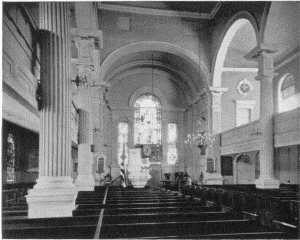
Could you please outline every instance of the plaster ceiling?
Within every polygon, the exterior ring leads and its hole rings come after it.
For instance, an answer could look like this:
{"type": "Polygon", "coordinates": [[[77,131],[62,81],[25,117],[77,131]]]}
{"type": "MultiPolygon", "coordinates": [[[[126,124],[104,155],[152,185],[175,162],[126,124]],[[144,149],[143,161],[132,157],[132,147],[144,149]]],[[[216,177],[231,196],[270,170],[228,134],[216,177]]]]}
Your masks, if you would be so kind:
{"type": "Polygon", "coordinates": [[[299,20],[300,12],[300,2],[296,1],[289,1],[285,2],[278,1],[272,2],[267,21],[265,31],[264,42],[268,43],[275,44],[275,46],[278,51],[277,58],[280,58],[298,47],[300,43],[300,29],[299,25],[300,19],[299,20]]]}
{"type": "Polygon", "coordinates": [[[108,76],[111,76],[108,78],[113,78],[120,74],[131,70],[137,68],[144,67],[148,67],[165,71],[172,75],[177,79],[179,78],[183,83],[185,85],[190,89],[193,88],[192,92],[193,91],[197,92],[202,87],[199,74],[199,69],[197,69],[180,57],[170,53],[159,51],[141,51],[139,52],[131,53],[124,56],[116,61],[110,66],[108,76]]]}
{"type": "Polygon", "coordinates": [[[253,61],[249,61],[244,58],[244,56],[254,48],[257,44],[256,35],[254,29],[251,24],[252,23],[248,22],[242,26],[236,33],[229,46],[227,51],[225,60],[224,65],[224,67],[237,68],[253,68],[257,67],[257,62],[253,61]]]}
{"type": "Polygon", "coordinates": [[[201,1],[203,2],[195,1],[183,1],[185,2],[177,1],[115,1],[111,2],[107,1],[109,2],[102,2],[102,4],[110,4],[124,6],[133,7],[137,7],[151,9],[166,10],[189,12],[197,12],[211,14],[213,10],[216,6],[218,2],[216,1],[201,1]]]}

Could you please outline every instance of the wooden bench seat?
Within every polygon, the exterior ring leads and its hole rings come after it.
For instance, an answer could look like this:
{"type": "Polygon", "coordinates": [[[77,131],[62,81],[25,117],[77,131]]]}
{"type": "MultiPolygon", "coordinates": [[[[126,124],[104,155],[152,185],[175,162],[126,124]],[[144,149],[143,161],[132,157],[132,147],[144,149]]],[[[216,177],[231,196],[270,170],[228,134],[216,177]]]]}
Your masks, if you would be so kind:
{"type": "Polygon", "coordinates": [[[146,213],[153,212],[151,213],[166,212],[185,212],[189,211],[198,212],[212,212],[221,211],[221,209],[219,208],[213,207],[193,206],[186,206],[180,207],[173,206],[169,207],[153,207],[129,208],[115,208],[107,209],[105,210],[105,214],[116,214],[135,213],[146,213]]]}
{"type": "Polygon", "coordinates": [[[166,212],[164,213],[155,213],[133,214],[121,214],[111,215],[105,214],[103,221],[104,224],[108,224],[129,223],[135,223],[158,222],[166,222],[175,221],[179,222],[192,221],[198,221],[221,220],[227,220],[234,219],[234,217],[231,213],[215,212],[211,212],[191,213],[187,212],[187,213],[166,212]]]}
{"type": "Polygon", "coordinates": [[[141,199],[131,199],[133,200],[123,199],[118,200],[114,199],[108,200],[106,202],[107,204],[122,203],[126,204],[127,203],[135,203],[142,202],[146,203],[149,202],[169,202],[173,201],[178,202],[184,201],[182,200],[177,197],[175,198],[159,198],[145,199],[139,200],[141,199]]]}
{"type": "Polygon", "coordinates": [[[208,221],[176,222],[170,221],[172,222],[156,223],[132,224],[103,224],[100,237],[103,238],[131,238],[152,237],[154,236],[163,238],[166,236],[185,236],[215,234],[243,233],[252,233],[267,232],[270,230],[263,227],[254,221],[246,220],[225,220],[221,221],[208,221]]]}
{"type": "Polygon", "coordinates": [[[59,226],[63,227],[64,226],[70,226],[77,225],[75,226],[82,225],[80,226],[89,225],[96,225],[98,222],[99,216],[88,216],[90,217],[83,216],[79,216],[77,217],[72,217],[50,218],[45,218],[25,219],[21,218],[15,219],[5,219],[1,222],[3,222],[3,229],[19,229],[36,228],[40,227],[42,228],[46,226],[50,226],[52,227],[59,226]]]}
{"type": "Polygon", "coordinates": [[[62,226],[64,227],[59,226],[51,227],[53,226],[35,227],[24,229],[2,229],[2,237],[6,239],[93,239],[95,232],[97,226],[93,224],[91,225],[86,225],[62,226]]]}

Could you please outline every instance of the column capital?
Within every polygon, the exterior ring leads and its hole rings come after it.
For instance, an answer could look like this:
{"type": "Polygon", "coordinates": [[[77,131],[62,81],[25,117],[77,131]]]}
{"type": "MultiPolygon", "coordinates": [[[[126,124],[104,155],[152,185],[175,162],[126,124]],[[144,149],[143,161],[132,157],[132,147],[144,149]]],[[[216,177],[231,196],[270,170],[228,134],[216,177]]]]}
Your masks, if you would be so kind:
{"type": "Polygon", "coordinates": [[[212,94],[212,107],[213,109],[217,109],[221,108],[221,98],[222,94],[226,92],[228,89],[229,88],[214,87],[210,87],[210,90],[212,94]]]}
{"type": "Polygon", "coordinates": [[[245,59],[249,60],[253,60],[258,62],[258,71],[257,76],[255,79],[260,81],[267,78],[269,79],[272,78],[277,75],[274,71],[274,60],[276,56],[281,48],[281,47],[282,46],[273,44],[265,43],[260,43],[253,49],[247,54],[245,55],[245,59]]]}
{"type": "Polygon", "coordinates": [[[75,28],[71,28],[70,31],[71,35],[72,34],[75,41],[84,40],[93,41],[95,44],[96,49],[99,50],[102,48],[103,48],[103,39],[102,32],[101,30],[93,29],[87,29],[75,28]]]}
{"type": "Polygon", "coordinates": [[[260,43],[248,53],[243,57],[248,60],[252,60],[257,58],[263,53],[271,54],[275,55],[276,52],[278,52],[278,50],[280,47],[280,45],[267,43],[260,43]]]}

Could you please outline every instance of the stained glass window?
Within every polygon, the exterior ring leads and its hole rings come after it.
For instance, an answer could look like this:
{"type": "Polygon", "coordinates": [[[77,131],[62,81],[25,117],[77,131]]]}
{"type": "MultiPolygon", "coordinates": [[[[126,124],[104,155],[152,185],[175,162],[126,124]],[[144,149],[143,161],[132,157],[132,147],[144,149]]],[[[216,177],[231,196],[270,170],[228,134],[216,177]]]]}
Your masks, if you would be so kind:
{"type": "Polygon", "coordinates": [[[118,163],[121,164],[121,162],[125,161],[125,166],[128,162],[128,123],[126,122],[119,122],[118,127],[118,163]]]}
{"type": "Polygon", "coordinates": [[[6,161],[7,169],[7,182],[14,182],[15,180],[15,161],[16,153],[14,136],[11,132],[10,134],[9,132],[7,140],[8,145],[7,152],[7,163],[6,161]]]}
{"type": "Polygon", "coordinates": [[[139,97],[134,105],[135,109],[135,113],[134,134],[134,144],[161,144],[161,105],[159,101],[155,96],[148,94],[139,97]]]}
{"type": "Polygon", "coordinates": [[[169,165],[170,164],[175,164],[178,158],[177,147],[176,148],[177,138],[177,124],[173,123],[169,123],[168,126],[168,152],[167,157],[169,165]]]}

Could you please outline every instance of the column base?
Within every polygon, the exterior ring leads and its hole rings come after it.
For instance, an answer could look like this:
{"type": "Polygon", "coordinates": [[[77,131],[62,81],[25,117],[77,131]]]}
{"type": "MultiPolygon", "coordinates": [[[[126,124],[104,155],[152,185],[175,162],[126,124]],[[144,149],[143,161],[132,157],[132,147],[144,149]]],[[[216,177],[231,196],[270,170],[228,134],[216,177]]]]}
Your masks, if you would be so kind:
{"type": "Polygon", "coordinates": [[[93,175],[92,174],[88,175],[85,175],[79,174],[75,182],[76,189],[79,191],[94,191],[95,183],[95,179],[93,175]]]}
{"type": "Polygon", "coordinates": [[[77,196],[77,191],[72,182],[72,177],[43,177],[38,179],[36,184],[33,189],[30,189],[28,195],[26,196],[26,200],[28,204],[28,218],[48,218],[67,217],[71,217],[75,208],[75,203],[77,196]]]}
{"type": "Polygon", "coordinates": [[[267,178],[263,179],[260,178],[255,181],[256,188],[263,189],[279,189],[280,184],[279,180],[267,178]]]}

